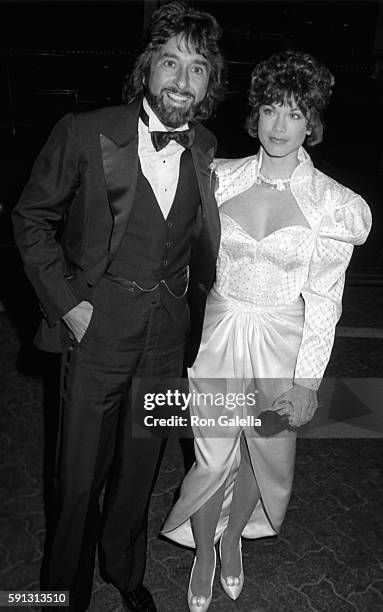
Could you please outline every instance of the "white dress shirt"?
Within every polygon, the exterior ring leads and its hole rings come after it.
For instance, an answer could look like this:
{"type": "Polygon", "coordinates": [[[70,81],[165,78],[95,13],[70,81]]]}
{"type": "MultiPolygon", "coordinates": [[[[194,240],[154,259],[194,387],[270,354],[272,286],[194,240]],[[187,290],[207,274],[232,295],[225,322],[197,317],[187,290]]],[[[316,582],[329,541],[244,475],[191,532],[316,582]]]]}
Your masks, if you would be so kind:
{"type": "MultiPolygon", "coordinates": [[[[138,153],[143,174],[149,182],[165,219],[167,218],[174,199],[177,187],[179,175],[180,159],[184,148],[172,139],[161,151],[156,151],[152,143],[150,133],[152,131],[167,131],[167,128],[163,125],[144,98],[143,102],[143,106],[149,118],[149,126],[144,125],[146,124],[139,117],[138,128],[138,153]]],[[[186,124],[173,131],[181,131],[187,129],[188,125],[186,124]]]]}

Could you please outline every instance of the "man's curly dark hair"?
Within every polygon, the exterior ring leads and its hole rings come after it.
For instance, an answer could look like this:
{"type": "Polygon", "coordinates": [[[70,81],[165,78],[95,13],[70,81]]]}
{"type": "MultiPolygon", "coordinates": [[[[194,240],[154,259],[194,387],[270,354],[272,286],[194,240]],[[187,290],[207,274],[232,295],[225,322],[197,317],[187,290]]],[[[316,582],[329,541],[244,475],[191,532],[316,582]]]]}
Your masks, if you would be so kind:
{"type": "Polygon", "coordinates": [[[295,102],[305,116],[310,134],[307,138],[307,145],[312,146],[322,141],[324,125],[323,112],[329,101],[334,83],[334,78],[328,69],[318,60],[309,54],[290,50],[273,54],[270,58],[257,64],[252,73],[249,95],[249,104],[251,109],[246,122],[246,129],[252,137],[257,137],[259,116],[259,110],[262,105],[290,103],[293,97],[295,102]]]}
{"type": "Polygon", "coordinates": [[[144,49],[136,60],[131,74],[126,77],[123,89],[123,100],[128,103],[145,91],[144,81],[148,79],[153,55],[171,38],[180,35],[184,38],[186,45],[207,59],[210,65],[209,81],[206,95],[203,101],[197,106],[193,119],[197,121],[203,121],[210,117],[215,107],[223,97],[225,74],[225,63],[219,47],[219,42],[222,35],[222,31],[215,18],[211,15],[194,9],[184,2],[172,2],[162,6],[154,12],[144,39],[144,49]]]}

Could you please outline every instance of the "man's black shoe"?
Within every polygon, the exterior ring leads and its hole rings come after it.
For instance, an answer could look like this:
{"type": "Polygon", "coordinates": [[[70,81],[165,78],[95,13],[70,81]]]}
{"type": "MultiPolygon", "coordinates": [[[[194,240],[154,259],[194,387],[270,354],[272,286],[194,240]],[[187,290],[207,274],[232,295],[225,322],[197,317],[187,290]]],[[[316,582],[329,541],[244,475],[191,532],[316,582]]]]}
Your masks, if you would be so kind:
{"type": "Polygon", "coordinates": [[[152,597],[148,589],[142,585],[134,590],[127,592],[120,591],[121,596],[124,609],[130,612],[158,612],[152,597]]]}

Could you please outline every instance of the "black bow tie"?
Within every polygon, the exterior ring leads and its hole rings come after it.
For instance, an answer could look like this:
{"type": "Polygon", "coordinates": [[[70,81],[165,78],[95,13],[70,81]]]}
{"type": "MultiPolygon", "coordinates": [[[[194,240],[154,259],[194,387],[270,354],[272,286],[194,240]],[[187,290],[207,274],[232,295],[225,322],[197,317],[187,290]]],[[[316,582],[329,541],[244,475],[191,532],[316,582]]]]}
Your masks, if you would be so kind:
{"type": "MultiPolygon", "coordinates": [[[[193,127],[182,131],[154,131],[150,132],[151,139],[154,147],[157,152],[165,147],[172,139],[185,148],[190,148],[194,141],[195,131],[193,127]]],[[[140,117],[146,126],[149,126],[149,118],[143,107],[141,106],[140,117]]]]}
{"type": "Polygon", "coordinates": [[[189,148],[192,146],[194,139],[194,128],[190,128],[182,131],[156,131],[150,132],[150,134],[154,148],[158,151],[162,149],[172,140],[173,140],[185,148],[189,148]]]}

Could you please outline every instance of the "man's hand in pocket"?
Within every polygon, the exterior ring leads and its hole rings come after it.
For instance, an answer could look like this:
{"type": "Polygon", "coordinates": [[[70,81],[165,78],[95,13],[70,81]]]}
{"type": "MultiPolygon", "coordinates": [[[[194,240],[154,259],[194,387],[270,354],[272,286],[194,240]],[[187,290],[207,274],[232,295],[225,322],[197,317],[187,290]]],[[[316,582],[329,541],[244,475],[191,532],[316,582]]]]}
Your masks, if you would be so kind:
{"type": "Polygon", "coordinates": [[[83,301],[77,305],[69,311],[62,317],[65,323],[73,334],[78,343],[81,341],[87,329],[91,319],[93,312],[94,308],[92,304],[87,301],[83,301]]]}

